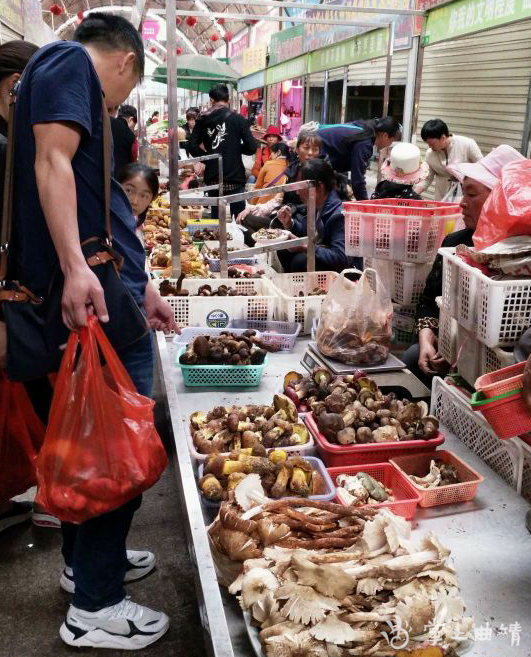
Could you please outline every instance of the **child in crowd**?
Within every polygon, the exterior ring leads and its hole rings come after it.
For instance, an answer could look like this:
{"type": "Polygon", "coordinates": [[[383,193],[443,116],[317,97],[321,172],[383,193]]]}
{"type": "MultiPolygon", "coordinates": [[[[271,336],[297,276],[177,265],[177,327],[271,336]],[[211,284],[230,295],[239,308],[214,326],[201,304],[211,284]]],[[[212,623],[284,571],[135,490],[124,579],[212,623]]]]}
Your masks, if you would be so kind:
{"type": "Polygon", "coordinates": [[[117,179],[122,185],[131,205],[133,214],[137,220],[137,229],[141,226],[145,220],[150,205],[157,196],[159,192],[159,181],[156,172],[152,169],[140,163],[130,163],[119,172],[117,179]]]}

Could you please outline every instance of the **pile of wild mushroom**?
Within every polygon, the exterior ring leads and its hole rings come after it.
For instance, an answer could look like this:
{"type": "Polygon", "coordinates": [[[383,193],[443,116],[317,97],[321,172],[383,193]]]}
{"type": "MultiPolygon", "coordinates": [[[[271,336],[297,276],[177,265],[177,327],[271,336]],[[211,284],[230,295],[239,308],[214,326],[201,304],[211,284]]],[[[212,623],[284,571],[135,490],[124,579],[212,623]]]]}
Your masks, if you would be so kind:
{"type": "Polygon", "coordinates": [[[308,432],[304,424],[298,422],[298,413],[294,404],[285,395],[275,395],[272,405],[219,406],[207,413],[200,411],[191,414],[190,425],[193,443],[198,452],[202,454],[221,453],[250,448],[253,456],[265,456],[266,449],[304,445],[309,441],[308,432]]]}
{"type": "Polygon", "coordinates": [[[431,460],[429,471],[425,476],[408,475],[415,484],[426,489],[431,489],[444,486],[456,484],[460,483],[459,475],[456,467],[452,465],[444,463],[442,460],[436,459],[438,460],[431,460]]]}
{"type": "MultiPolygon", "coordinates": [[[[194,241],[219,241],[219,231],[208,229],[204,229],[195,231],[192,235],[194,241]]],[[[226,238],[228,241],[234,239],[230,233],[226,233],[226,238]]]]}
{"type": "MultiPolygon", "coordinates": [[[[449,563],[449,552],[432,533],[424,537],[420,545],[412,544],[409,523],[386,510],[382,510],[365,523],[359,539],[349,550],[321,552],[278,549],[286,541],[277,540],[262,550],[255,548],[243,565],[243,571],[229,587],[231,593],[237,595],[242,609],[250,613],[253,623],[261,629],[259,635],[266,657],[441,657],[452,654],[455,648],[472,639],[473,619],[465,616],[465,605],[460,596],[458,578],[449,563]]],[[[257,521],[255,517],[244,522],[254,522],[256,531],[263,518],[257,521]]]]}
{"type": "Polygon", "coordinates": [[[337,487],[336,496],[341,502],[347,506],[362,506],[366,504],[372,505],[379,504],[386,502],[393,502],[394,498],[392,490],[387,488],[381,483],[366,473],[364,472],[359,472],[355,475],[349,475],[343,474],[338,476],[335,483],[337,487]]]}
{"type": "Polygon", "coordinates": [[[302,290],[300,291],[298,295],[299,297],[312,296],[324,296],[328,293],[323,289],[317,286],[307,293],[302,290]]]}
{"type": "Polygon", "coordinates": [[[217,454],[210,456],[205,463],[202,477],[199,482],[199,487],[205,498],[210,501],[216,502],[229,499],[239,483],[244,481],[249,474],[258,474],[261,484],[267,496],[276,499],[288,496],[306,497],[328,493],[325,481],[318,471],[313,468],[310,462],[299,456],[289,456],[286,451],[279,449],[272,450],[266,457],[252,455],[252,449],[236,451],[225,456],[217,454]]]}
{"type": "Polygon", "coordinates": [[[304,376],[295,372],[288,373],[284,380],[284,393],[298,406],[299,410],[311,410],[320,432],[331,442],[344,445],[432,439],[438,435],[439,422],[434,416],[428,415],[428,405],[424,402],[411,402],[406,399],[399,401],[393,393],[385,395],[379,390],[375,382],[360,371],[351,375],[335,376],[327,369],[316,369],[310,376],[304,376]]]}
{"type": "MultiPolygon", "coordinates": [[[[263,269],[256,269],[253,271],[249,271],[241,267],[250,267],[247,265],[242,265],[240,266],[232,266],[228,267],[228,278],[245,279],[254,279],[261,278],[265,273],[263,269]]],[[[251,296],[249,293],[247,296],[251,296]]],[[[254,296],[254,293],[251,295],[254,296]]]]}
{"type": "Polygon", "coordinates": [[[258,475],[252,473],[236,486],[234,493],[234,502],[222,502],[218,516],[208,530],[211,541],[215,548],[214,558],[220,554],[234,562],[242,562],[247,559],[260,557],[265,547],[273,545],[283,548],[313,550],[347,548],[355,543],[363,530],[366,519],[374,514],[374,510],[350,508],[330,502],[306,499],[286,498],[281,500],[273,501],[266,497],[258,475]]]}
{"type": "Polygon", "coordinates": [[[186,365],[235,365],[239,366],[264,364],[267,351],[278,351],[279,347],[274,344],[264,342],[259,338],[254,330],[248,330],[238,335],[225,331],[215,336],[198,336],[186,346],[186,351],[181,354],[179,362],[186,365]]]}

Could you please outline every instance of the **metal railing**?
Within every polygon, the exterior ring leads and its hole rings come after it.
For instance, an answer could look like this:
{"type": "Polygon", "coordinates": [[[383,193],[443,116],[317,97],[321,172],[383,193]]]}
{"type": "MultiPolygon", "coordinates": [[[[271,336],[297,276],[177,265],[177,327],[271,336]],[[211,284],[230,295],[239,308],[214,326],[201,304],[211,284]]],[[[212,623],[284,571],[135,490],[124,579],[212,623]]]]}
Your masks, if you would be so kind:
{"type": "MultiPolygon", "coordinates": [[[[219,219],[220,263],[220,276],[225,279],[228,275],[227,222],[231,203],[292,191],[308,190],[307,237],[280,241],[273,244],[231,251],[230,259],[255,255],[302,246],[307,246],[307,271],[315,271],[316,192],[314,181],[301,181],[283,185],[226,196],[214,197],[186,197],[187,204],[217,206],[219,219]]],[[[174,218],[172,213],[171,235],[172,249],[172,278],[177,278],[181,275],[180,258],[174,258],[176,250],[173,246],[180,245],[180,226],[178,217],[174,218]]]]}

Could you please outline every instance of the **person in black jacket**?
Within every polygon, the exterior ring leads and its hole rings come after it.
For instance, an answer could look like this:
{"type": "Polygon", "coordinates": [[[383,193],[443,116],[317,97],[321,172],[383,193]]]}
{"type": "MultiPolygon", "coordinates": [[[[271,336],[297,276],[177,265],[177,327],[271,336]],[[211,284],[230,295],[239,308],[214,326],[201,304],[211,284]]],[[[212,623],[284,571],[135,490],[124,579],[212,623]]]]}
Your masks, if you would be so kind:
{"type": "MultiPolygon", "coordinates": [[[[360,258],[348,257],[345,252],[345,238],[344,217],[342,213],[342,201],[340,194],[345,196],[346,188],[346,180],[340,180],[330,164],[319,158],[308,160],[300,169],[300,180],[311,180],[316,182],[316,220],[315,255],[317,271],[333,271],[340,272],[347,268],[356,267],[361,268],[362,262],[360,258]]],[[[299,192],[304,206],[283,206],[278,212],[278,219],[285,229],[289,230],[295,238],[307,236],[307,205],[310,191],[304,189],[299,192]]],[[[276,252],[285,272],[302,272],[307,270],[307,247],[302,246],[276,252]]]]}
{"type": "MultiPolygon", "coordinates": [[[[494,149],[488,155],[477,162],[452,165],[448,170],[462,183],[463,195],[460,205],[462,210],[465,229],[449,234],[442,242],[442,247],[454,247],[460,245],[473,246],[473,236],[483,205],[501,176],[502,167],[507,163],[524,158],[510,146],[503,145],[494,149]]],[[[442,295],[442,283],[443,265],[442,256],[438,255],[427,278],[425,287],[416,307],[416,326],[418,334],[418,342],[410,347],[402,357],[403,363],[430,389],[433,376],[446,374],[450,366],[441,356],[438,351],[439,309],[435,299],[442,295]]]]}
{"type": "Polygon", "coordinates": [[[135,107],[128,105],[121,105],[118,111],[118,116],[110,118],[113,145],[114,165],[113,176],[116,177],[124,167],[136,160],[134,148],[136,138],[133,131],[137,121],[137,113],[135,107]]]}
{"type": "MultiPolygon", "coordinates": [[[[254,155],[258,147],[257,141],[252,136],[247,120],[229,109],[229,91],[226,84],[217,84],[211,88],[209,93],[212,103],[211,109],[200,115],[197,120],[188,143],[188,149],[192,156],[196,157],[206,154],[218,153],[222,155],[223,171],[223,195],[231,195],[245,192],[246,178],[245,167],[242,160],[242,155],[254,155]]],[[[205,162],[204,180],[206,185],[213,185],[219,183],[217,159],[205,162]]],[[[236,216],[245,209],[245,200],[236,203],[232,203],[230,209],[231,214],[236,216]]],[[[218,208],[212,206],[212,218],[218,218],[218,208]]],[[[219,195],[218,189],[207,192],[209,196],[215,197],[219,195]]]]}
{"type": "Polygon", "coordinates": [[[400,124],[390,116],[366,121],[357,121],[345,124],[324,126],[316,131],[323,142],[323,150],[329,158],[334,170],[341,172],[350,172],[352,189],[357,200],[367,200],[368,196],[366,188],[365,176],[375,145],[378,150],[386,149],[395,141],[399,140],[401,131],[400,124]]]}

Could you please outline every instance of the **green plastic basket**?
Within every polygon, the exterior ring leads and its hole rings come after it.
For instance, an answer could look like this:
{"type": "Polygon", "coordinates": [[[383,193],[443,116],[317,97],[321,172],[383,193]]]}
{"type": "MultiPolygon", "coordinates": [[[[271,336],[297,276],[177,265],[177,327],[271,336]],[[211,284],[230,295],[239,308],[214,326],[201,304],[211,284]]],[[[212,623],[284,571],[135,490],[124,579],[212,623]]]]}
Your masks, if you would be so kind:
{"type": "Polygon", "coordinates": [[[267,361],[267,355],[262,365],[239,366],[237,365],[186,365],[179,362],[181,354],[185,352],[186,347],[182,347],[177,354],[177,364],[181,369],[185,386],[192,387],[258,387],[267,361]]]}

